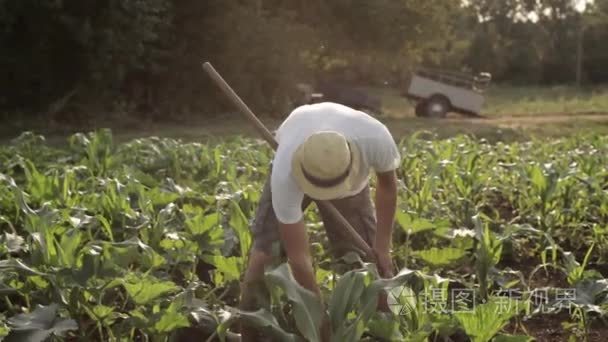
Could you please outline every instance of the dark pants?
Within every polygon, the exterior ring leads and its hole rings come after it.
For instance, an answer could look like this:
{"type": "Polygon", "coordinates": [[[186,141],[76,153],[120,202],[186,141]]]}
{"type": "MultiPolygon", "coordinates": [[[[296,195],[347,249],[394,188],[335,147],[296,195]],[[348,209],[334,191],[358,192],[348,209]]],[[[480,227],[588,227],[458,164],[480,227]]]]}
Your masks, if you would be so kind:
{"type": "MultiPolygon", "coordinates": [[[[265,185],[259,204],[255,219],[251,228],[253,243],[253,248],[274,256],[283,255],[280,240],[278,228],[279,223],[272,206],[271,197],[270,180],[268,179],[265,185]]],[[[376,232],[376,222],[375,211],[370,196],[370,189],[368,184],[360,193],[350,197],[330,201],[335,207],[365,241],[369,246],[373,245],[376,232]]],[[[337,219],[323,208],[319,206],[319,212],[334,256],[339,257],[350,251],[356,251],[350,239],[346,230],[337,219]]],[[[305,195],[302,205],[302,211],[306,210],[312,201],[309,197],[305,195]]]]}

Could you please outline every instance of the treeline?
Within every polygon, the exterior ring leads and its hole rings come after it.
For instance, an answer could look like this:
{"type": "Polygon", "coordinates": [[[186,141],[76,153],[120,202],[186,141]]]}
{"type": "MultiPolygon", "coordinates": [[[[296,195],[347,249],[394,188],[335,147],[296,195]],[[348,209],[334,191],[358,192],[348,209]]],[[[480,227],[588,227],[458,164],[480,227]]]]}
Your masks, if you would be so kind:
{"type": "Polygon", "coordinates": [[[203,61],[210,61],[253,109],[260,113],[285,115],[295,94],[295,85],[300,82],[314,83],[329,79],[359,84],[404,87],[413,67],[423,65],[492,72],[499,82],[552,83],[588,83],[608,81],[608,73],[603,66],[608,62],[608,21],[603,13],[608,13],[607,0],[598,0],[582,14],[574,10],[569,1],[495,0],[474,0],[466,8],[453,0],[328,0],[207,0],[203,1],[147,0],[0,0],[0,113],[6,121],[18,117],[43,117],[51,121],[77,121],[117,114],[154,119],[180,119],[195,115],[210,115],[228,107],[200,67],[203,61]],[[520,12],[541,12],[537,22],[514,20],[520,12]]]}
{"type": "Polygon", "coordinates": [[[498,81],[522,84],[564,84],[589,85],[608,82],[608,19],[608,0],[470,0],[467,27],[478,27],[460,36],[466,41],[466,51],[461,64],[469,66],[475,70],[489,70],[498,81]]]}

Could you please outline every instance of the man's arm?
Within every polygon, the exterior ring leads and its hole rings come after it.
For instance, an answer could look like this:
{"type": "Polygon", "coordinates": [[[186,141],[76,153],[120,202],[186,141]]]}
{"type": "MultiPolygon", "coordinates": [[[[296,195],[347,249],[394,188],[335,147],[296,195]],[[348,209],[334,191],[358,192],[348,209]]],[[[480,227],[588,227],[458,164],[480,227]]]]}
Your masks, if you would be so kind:
{"type": "MultiPolygon", "coordinates": [[[[312,258],[310,252],[308,235],[304,224],[302,220],[293,224],[284,224],[279,221],[279,232],[282,243],[288,258],[288,262],[291,268],[295,279],[300,285],[316,294],[320,301],[323,303],[323,299],[320,290],[318,286],[312,265],[312,258]]],[[[321,341],[326,342],[330,342],[331,330],[330,320],[328,316],[324,314],[321,325],[320,330],[321,341]]]]}
{"type": "Polygon", "coordinates": [[[301,220],[293,224],[284,224],[279,222],[279,231],[281,240],[294,276],[297,282],[302,286],[318,295],[321,299],[320,293],[312,265],[312,258],[310,252],[308,235],[303,221],[301,220]]]}
{"type": "Polygon", "coordinates": [[[378,264],[382,276],[389,277],[393,275],[391,263],[390,250],[392,242],[392,234],[395,216],[397,200],[397,178],[395,170],[385,172],[377,173],[377,183],[375,199],[377,222],[377,228],[376,237],[373,248],[378,258],[378,264]]]}

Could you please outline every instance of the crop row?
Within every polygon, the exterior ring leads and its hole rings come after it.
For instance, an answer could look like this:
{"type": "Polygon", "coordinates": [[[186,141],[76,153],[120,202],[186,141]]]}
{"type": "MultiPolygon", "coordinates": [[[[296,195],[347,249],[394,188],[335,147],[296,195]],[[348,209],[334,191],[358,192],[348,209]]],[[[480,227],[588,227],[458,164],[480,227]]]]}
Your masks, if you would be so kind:
{"type": "MultiPolygon", "coordinates": [[[[322,307],[294,281],[286,265],[279,263],[265,274],[271,299],[256,313],[237,311],[240,278],[246,264],[251,240],[249,230],[273,154],[263,142],[241,137],[205,144],[152,137],[116,144],[108,130],[70,136],[65,147],[48,146],[43,137],[27,132],[0,151],[0,341],[41,341],[50,336],[64,340],[149,340],[233,338],[235,322],[241,319],[263,326],[282,340],[318,339],[316,332],[322,307]]],[[[467,336],[475,341],[528,341],[527,334],[512,335],[505,329],[525,318],[562,310],[567,298],[570,334],[587,339],[592,323],[607,312],[605,266],[608,250],[608,137],[590,135],[554,140],[490,144],[464,135],[444,140],[430,139],[421,133],[399,142],[403,160],[399,171],[399,202],[394,237],[394,267],[401,271],[394,279],[379,279],[373,266],[354,257],[333,261],[315,207],[307,211],[317,278],[323,292],[336,341],[370,339],[423,341],[430,337],[467,336]],[[390,290],[394,313],[388,317],[373,310],[374,298],[380,290],[390,290]]]]}

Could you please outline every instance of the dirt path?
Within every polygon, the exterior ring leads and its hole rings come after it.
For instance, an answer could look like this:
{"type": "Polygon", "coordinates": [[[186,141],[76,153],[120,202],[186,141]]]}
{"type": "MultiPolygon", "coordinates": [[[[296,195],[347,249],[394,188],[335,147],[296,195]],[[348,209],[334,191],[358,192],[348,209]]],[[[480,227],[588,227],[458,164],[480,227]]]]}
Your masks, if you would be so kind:
{"type": "MultiPolygon", "coordinates": [[[[489,115],[484,117],[474,118],[476,117],[469,117],[457,114],[450,114],[439,122],[446,123],[460,123],[464,122],[485,124],[502,125],[506,124],[508,125],[515,124],[528,125],[554,123],[561,123],[571,121],[608,121],[608,110],[605,112],[590,112],[568,113],[564,112],[558,113],[524,113],[502,114],[489,115]]],[[[406,114],[402,116],[393,116],[385,117],[389,120],[410,119],[420,119],[410,114],[406,114]]]]}
{"type": "Polygon", "coordinates": [[[536,114],[517,114],[492,116],[486,119],[471,119],[474,120],[481,120],[501,126],[516,127],[520,126],[558,123],[562,123],[572,121],[608,121],[608,112],[603,113],[599,112],[589,112],[587,113],[558,113],[536,114]]]}
{"type": "Polygon", "coordinates": [[[404,137],[416,131],[424,130],[434,132],[440,137],[448,137],[460,134],[472,134],[478,137],[504,139],[509,139],[527,136],[528,133],[545,136],[562,136],[584,131],[592,130],[601,133],[608,133],[608,111],[604,113],[597,112],[589,113],[529,113],[499,114],[478,118],[474,118],[456,114],[449,114],[445,119],[435,119],[421,118],[409,113],[399,117],[392,116],[380,117],[379,119],[384,122],[395,137],[404,137]]]}
{"type": "MultiPolygon", "coordinates": [[[[543,131],[543,135],[560,135],[584,129],[600,129],[608,134],[608,111],[604,113],[597,112],[587,113],[537,113],[507,114],[493,115],[483,118],[473,118],[451,113],[446,119],[436,119],[420,118],[408,113],[398,117],[392,116],[379,117],[397,138],[407,136],[416,131],[424,130],[437,132],[441,138],[463,133],[487,137],[497,136],[497,130],[502,130],[498,137],[506,134],[517,135],[521,129],[543,131]]],[[[109,125],[113,132],[117,141],[124,141],[139,137],[160,136],[179,138],[187,140],[201,141],[210,137],[221,137],[239,135],[258,137],[259,133],[238,113],[231,113],[218,117],[186,123],[158,123],[144,124],[129,128],[118,126],[109,125]]],[[[69,129],[59,132],[54,132],[47,129],[34,129],[37,133],[44,134],[49,142],[64,143],[67,136],[76,132],[90,131],[99,127],[81,127],[69,129]]],[[[8,142],[26,129],[14,129],[0,134],[0,144],[8,142]]],[[[277,118],[262,117],[261,120],[271,131],[276,129],[281,124],[281,120],[277,118]]]]}

